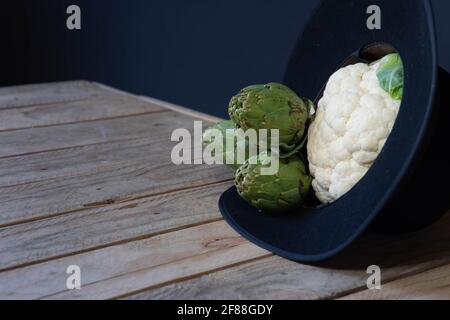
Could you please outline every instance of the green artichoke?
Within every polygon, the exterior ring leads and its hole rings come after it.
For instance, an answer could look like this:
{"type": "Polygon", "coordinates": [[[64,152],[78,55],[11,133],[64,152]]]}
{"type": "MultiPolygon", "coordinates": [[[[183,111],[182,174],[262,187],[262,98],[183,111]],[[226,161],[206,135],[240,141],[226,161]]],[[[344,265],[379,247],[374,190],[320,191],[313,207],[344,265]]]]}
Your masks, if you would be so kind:
{"type": "Polygon", "coordinates": [[[299,206],[303,203],[311,187],[311,178],[304,164],[301,159],[295,156],[285,159],[279,159],[279,171],[274,175],[262,175],[260,170],[264,167],[269,167],[273,156],[268,152],[264,152],[259,155],[259,159],[252,157],[238,169],[235,180],[235,184],[241,197],[258,209],[269,212],[283,212],[299,206]]]}
{"type": "Polygon", "coordinates": [[[294,92],[284,85],[276,83],[270,83],[265,85],[254,85],[243,89],[235,96],[231,100],[229,106],[229,115],[238,128],[242,128],[244,130],[253,129],[257,130],[262,129],[268,129],[269,143],[270,145],[270,129],[279,129],[280,148],[284,151],[292,151],[302,140],[308,120],[310,119],[312,113],[313,103],[308,99],[298,97],[294,92]]]}
{"type": "Polygon", "coordinates": [[[212,156],[215,156],[215,153],[219,146],[221,146],[223,164],[227,165],[235,171],[242,165],[243,161],[237,161],[239,160],[238,155],[239,153],[243,155],[243,160],[247,160],[250,156],[250,148],[249,141],[245,137],[242,130],[238,130],[231,120],[227,120],[216,124],[205,130],[203,137],[203,148],[209,147],[212,151],[212,156]],[[226,142],[227,138],[227,129],[232,131],[236,138],[233,141],[233,147],[228,150],[226,142]],[[216,139],[215,134],[218,130],[222,135],[222,139],[216,139]]]}

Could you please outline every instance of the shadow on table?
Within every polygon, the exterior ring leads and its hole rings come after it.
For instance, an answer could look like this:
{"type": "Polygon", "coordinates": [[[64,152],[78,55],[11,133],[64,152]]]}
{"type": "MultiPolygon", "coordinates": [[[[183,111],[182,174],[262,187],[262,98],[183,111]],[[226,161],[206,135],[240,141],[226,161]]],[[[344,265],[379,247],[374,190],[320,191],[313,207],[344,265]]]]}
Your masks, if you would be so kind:
{"type": "Polygon", "coordinates": [[[341,254],[330,260],[321,263],[313,264],[316,266],[333,269],[362,270],[366,270],[369,265],[378,265],[383,268],[396,267],[401,267],[407,265],[426,263],[428,261],[441,259],[443,263],[450,262],[450,256],[448,253],[450,250],[450,213],[437,223],[420,231],[401,235],[384,235],[366,234],[361,237],[341,254]]]}

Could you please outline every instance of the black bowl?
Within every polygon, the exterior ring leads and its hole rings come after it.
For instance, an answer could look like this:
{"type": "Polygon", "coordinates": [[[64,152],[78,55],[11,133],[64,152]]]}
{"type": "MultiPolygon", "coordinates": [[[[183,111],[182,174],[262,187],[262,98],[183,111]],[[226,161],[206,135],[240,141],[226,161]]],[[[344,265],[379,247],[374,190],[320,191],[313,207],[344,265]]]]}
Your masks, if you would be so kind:
{"type": "Polygon", "coordinates": [[[381,153],[365,177],[348,193],[333,204],[318,207],[304,208],[286,215],[269,215],[261,213],[241,199],[234,187],[222,194],[219,205],[223,216],[231,226],[250,241],[274,253],[292,260],[307,262],[317,262],[334,256],[345,248],[370,226],[373,231],[388,233],[398,233],[417,230],[434,222],[444,214],[450,206],[446,184],[448,183],[450,158],[444,147],[448,145],[446,127],[450,122],[448,109],[450,101],[448,91],[442,88],[450,86],[449,75],[438,67],[434,23],[430,3],[425,0],[369,0],[325,0],[319,6],[308,24],[293,53],[283,81],[301,96],[318,97],[329,76],[343,64],[361,59],[372,60],[387,52],[394,50],[401,54],[405,70],[404,96],[396,123],[381,153]],[[374,3],[381,8],[381,30],[369,30],[366,26],[367,8],[374,3]]]}

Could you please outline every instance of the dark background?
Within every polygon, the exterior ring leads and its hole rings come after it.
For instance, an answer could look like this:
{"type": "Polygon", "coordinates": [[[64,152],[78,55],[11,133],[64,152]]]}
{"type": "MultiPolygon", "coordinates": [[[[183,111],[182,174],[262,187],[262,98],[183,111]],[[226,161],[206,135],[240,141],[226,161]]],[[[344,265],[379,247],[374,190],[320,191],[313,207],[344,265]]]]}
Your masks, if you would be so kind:
{"type": "MultiPolygon", "coordinates": [[[[130,92],[148,95],[219,116],[226,116],[226,106],[230,97],[245,85],[281,80],[291,52],[308,18],[319,1],[315,0],[119,0],[22,0],[8,1],[2,0],[0,7],[0,34],[2,38],[0,86],[78,79],[98,81],[130,92]],[[80,5],[82,12],[82,31],[69,31],[66,27],[66,8],[71,4],[80,5]]],[[[441,65],[450,71],[450,0],[433,0],[439,39],[441,65]]]]}

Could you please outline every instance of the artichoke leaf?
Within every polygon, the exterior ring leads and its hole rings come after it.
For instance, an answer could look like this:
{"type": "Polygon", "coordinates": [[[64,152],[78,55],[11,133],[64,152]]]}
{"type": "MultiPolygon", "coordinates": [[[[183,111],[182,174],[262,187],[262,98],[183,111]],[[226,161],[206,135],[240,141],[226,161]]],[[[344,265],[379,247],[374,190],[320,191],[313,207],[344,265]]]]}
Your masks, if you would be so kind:
{"type": "Polygon", "coordinates": [[[221,145],[222,155],[222,162],[231,168],[235,171],[240,167],[240,165],[237,160],[238,160],[238,153],[244,153],[245,151],[245,156],[244,160],[247,160],[250,156],[250,148],[248,139],[241,135],[236,132],[236,138],[233,142],[233,147],[231,148],[231,152],[232,153],[228,152],[226,143],[227,139],[227,134],[228,130],[238,130],[234,124],[231,120],[225,120],[214,125],[205,130],[203,137],[203,146],[205,147],[209,146],[212,147],[221,145]],[[221,141],[215,137],[215,133],[217,130],[221,133],[222,137],[221,141]]]}

